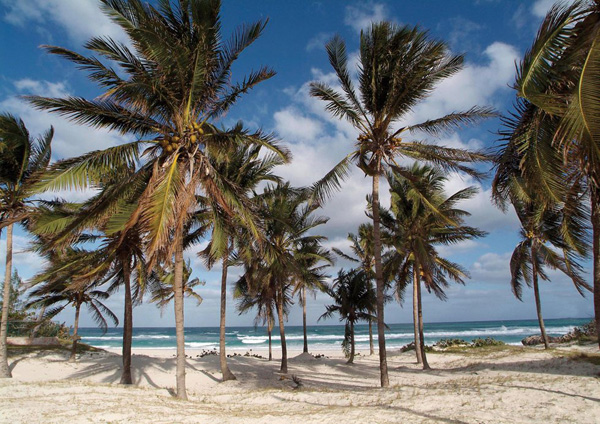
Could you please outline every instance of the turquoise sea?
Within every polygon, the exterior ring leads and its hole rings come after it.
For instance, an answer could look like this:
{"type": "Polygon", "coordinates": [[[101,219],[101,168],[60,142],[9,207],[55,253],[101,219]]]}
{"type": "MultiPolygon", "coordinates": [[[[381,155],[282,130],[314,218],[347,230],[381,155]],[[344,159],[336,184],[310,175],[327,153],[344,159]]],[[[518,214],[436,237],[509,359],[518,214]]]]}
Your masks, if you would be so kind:
{"type": "MultiPolygon", "coordinates": [[[[537,320],[514,320],[508,321],[455,322],[451,323],[431,323],[425,325],[425,340],[428,345],[445,338],[460,338],[469,342],[475,338],[492,337],[510,344],[519,344],[524,337],[539,333],[537,320]]],[[[268,349],[267,329],[260,327],[228,327],[226,334],[226,345],[228,349],[243,351],[268,349]]],[[[175,328],[161,327],[138,327],[133,330],[133,348],[164,349],[172,349],[176,348],[175,328]]],[[[309,350],[316,352],[340,348],[345,328],[341,325],[320,325],[307,327],[309,350]]],[[[120,348],[122,344],[122,328],[110,328],[104,335],[98,328],[81,328],[79,332],[83,342],[101,348],[120,348]]],[[[219,338],[219,327],[190,327],[185,329],[186,346],[190,348],[210,349],[218,348],[219,338]]],[[[398,348],[412,341],[413,335],[412,323],[407,324],[391,324],[385,332],[388,349],[398,348]]],[[[575,327],[587,323],[591,319],[550,319],[545,321],[547,332],[554,336],[565,334],[575,327]]],[[[285,326],[288,349],[301,350],[303,343],[302,326],[285,326]]],[[[368,325],[357,325],[356,330],[357,348],[369,348],[368,325]]],[[[273,332],[273,347],[279,346],[279,332],[277,326],[273,332]]]]}

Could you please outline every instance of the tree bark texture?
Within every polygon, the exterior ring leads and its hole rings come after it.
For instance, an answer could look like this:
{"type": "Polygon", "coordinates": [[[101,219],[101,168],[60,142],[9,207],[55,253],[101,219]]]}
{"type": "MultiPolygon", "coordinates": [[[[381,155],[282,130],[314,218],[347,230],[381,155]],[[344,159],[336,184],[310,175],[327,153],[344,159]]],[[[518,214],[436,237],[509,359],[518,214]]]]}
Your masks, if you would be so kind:
{"type": "Polygon", "coordinates": [[[350,356],[347,362],[349,364],[353,364],[355,353],[355,342],[354,325],[354,321],[350,322],[350,335],[351,339],[350,341],[351,345],[350,356]]]}
{"type": "Polygon", "coordinates": [[[182,241],[178,239],[175,254],[174,287],[174,305],[175,313],[176,335],[177,352],[176,363],[176,395],[178,399],[187,400],[187,395],[185,383],[185,372],[186,362],[185,347],[184,324],[184,309],[183,286],[183,268],[184,262],[182,241]]]}
{"type": "Polygon", "coordinates": [[[10,297],[12,266],[12,257],[13,245],[12,241],[13,235],[13,223],[7,226],[6,251],[6,264],[3,294],[3,299],[0,328],[0,378],[11,378],[12,376],[8,363],[7,341],[8,333],[8,318],[10,297]]]}
{"type": "Polygon", "coordinates": [[[131,265],[129,255],[125,254],[121,258],[123,272],[124,286],[124,310],[123,333],[122,360],[122,372],[120,382],[120,384],[132,384],[132,378],[131,367],[132,355],[131,351],[132,347],[133,319],[133,309],[131,289],[131,265]]]}
{"type": "Polygon", "coordinates": [[[422,309],[422,293],[420,281],[417,285],[418,305],[418,312],[419,332],[419,336],[420,344],[419,348],[421,351],[422,362],[424,371],[431,369],[428,363],[425,350],[424,333],[424,327],[422,309]]]}
{"type": "Polygon", "coordinates": [[[414,335],[414,342],[415,350],[416,354],[417,364],[421,364],[423,363],[421,350],[420,346],[419,327],[418,302],[418,285],[420,284],[418,272],[416,269],[413,269],[413,313],[414,335]]]}
{"type": "Polygon", "coordinates": [[[73,341],[70,355],[69,362],[76,362],[76,355],[78,339],[78,325],[80,313],[81,303],[81,297],[79,294],[76,306],[75,315],[74,326],[73,341]]]}
{"type": "Polygon", "coordinates": [[[303,353],[308,353],[307,329],[306,303],[306,288],[302,286],[302,294],[303,316],[303,338],[304,342],[303,353]]]}
{"type": "Polygon", "coordinates": [[[382,245],[380,232],[379,189],[379,175],[377,172],[373,177],[372,193],[373,225],[374,247],[376,285],[376,301],[377,321],[378,341],[380,365],[380,381],[381,387],[389,387],[389,380],[387,362],[385,335],[384,306],[384,286],[382,264],[382,245]]]}
{"type": "Polygon", "coordinates": [[[220,300],[220,342],[219,340],[220,350],[219,355],[221,372],[223,381],[236,380],[235,375],[230,370],[227,363],[226,348],[226,307],[227,285],[228,260],[229,254],[229,249],[226,249],[225,255],[222,262],[222,274],[220,300]]]}
{"type": "Polygon", "coordinates": [[[283,285],[281,285],[279,295],[278,293],[277,305],[279,324],[281,342],[281,346],[282,356],[281,363],[280,372],[286,375],[288,371],[287,362],[287,349],[285,337],[284,321],[283,304],[283,285]]]}
{"type": "Polygon", "coordinates": [[[542,339],[544,344],[545,350],[549,348],[545,327],[542,315],[541,302],[539,290],[538,273],[538,266],[536,258],[536,252],[534,247],[532,245],[531,249],[532,265],[532,274],[534,293],[536,308],[537,315],[542,339]]]}

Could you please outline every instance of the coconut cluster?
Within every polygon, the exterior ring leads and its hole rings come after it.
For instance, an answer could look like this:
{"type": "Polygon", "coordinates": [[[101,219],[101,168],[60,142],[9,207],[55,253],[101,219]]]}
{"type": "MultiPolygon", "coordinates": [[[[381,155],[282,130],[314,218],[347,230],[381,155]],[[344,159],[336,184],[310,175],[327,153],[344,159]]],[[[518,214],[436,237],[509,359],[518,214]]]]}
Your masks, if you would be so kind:
{"type": "Polygon", "coordinates": [[[202,126],[196,122],[194,122],[189,124],[189,126],[185,128],[181,134],[174,134],[166,135],[159,142],[164,152],[171,153],[177,149],[180,145],[189,143],[192,144],[197,142],[204,133],[202,126]]]}

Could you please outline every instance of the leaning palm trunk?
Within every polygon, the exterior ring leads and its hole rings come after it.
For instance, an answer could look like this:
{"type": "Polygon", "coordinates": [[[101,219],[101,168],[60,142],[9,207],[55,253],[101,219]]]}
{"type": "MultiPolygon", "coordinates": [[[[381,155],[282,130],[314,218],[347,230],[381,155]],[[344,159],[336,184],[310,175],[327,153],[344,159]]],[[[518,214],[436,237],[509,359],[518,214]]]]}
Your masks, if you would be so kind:
{"type": "Polygon", "coordinates": [[[43,318],[46,310],[46,306],[44,304],[40,310],[39,315],[38,313],[37,323],[35,326],[32,330],[30,335],[30,339],[33,340],[37,334],[37,333],[44,322],[43,318]]]}
{"type": "Polygon", "coordinates": [[[303,353],[308,353],[307,329],[306,308],[306,288],[302,286],[302,293],[303,315],[303,338],[304,342],[303,353]]]}
{"type": "Polygon", "coordinates": [[[355,353],[355,340],[354,327],[354,323],[352,320],[350,323],[350,345],[351,343],[350,350],[350,356],[347,362],[347,364],[353,364],[355,353]]]}
{"type": "Polygon", "coordinates": [[[430,368],[427,359],[425,350],[424,333],[424,329],[422,311],[422,298],[421,294],[422,294],[421,286],[418,276],[416,280],[417,284],[417,292],[418,302],[417,300],[418,308],[418,316],[419,338],[419,346],[418,348],[421,352],[422,361],[424,370],[429,370],[430,368]]]}
{"type": "Polygon", "coordinates": [[[281,343],[282,356],[281,363],[280,372],[286,374],[288,370],[287,367],[287,349],[285,337],[284,321],[283,302],[283,298],[284,296],[283,291],[283,287],[281,287],[281,290],[278,296],[277,306],[279,323],[281,343]]]}
{"type": "Polygon", "coordinates": [[[7,228],[6,251],[6,267],[3,294],[3,299],[1,319],[0,330],[0,378],[11,378],[12,376],[8,363],[7,341],[8,331],[8,319],[12,266],[12,246],[13,224],[10,224],[7,228]]]}
{"type": "Polygon", "coordinates": [[[268,334],[268,339],[269,351],[268,360],[271,361],[272,361],[272,331],[273,327],[272,323],[268,323],[268,328],[267,326],[268,334]]]}
{"type": "Polygon", "coordinates": [[[122,357],[123,365],[120,384],[132,384],[131,362],[132,358],[131,353],[132,346],[133,320],[133,311],[130,275],[130,259],[126,254],[121,258],[125,292],[124,312],[123,335],[122,357]]]}
{"type": "Polygon", "coordinates": [[[536,258],[536,253],[533,244],[531,248],[532,264],[532,276],[536,308],[541,334],[545,349],[549,349],[548,340],[542,315],[540,295],[539,291],[538,274],[538,266],[536,258]]]}
{"type": "Polygon", "coordinates": [[[418,290],[419,278],[416,270],[413,270],[413,313],[414,335],[414,342],[415,350],[416,354],[417,364],[421,364],[423,363],[419,333],[419,325],[418,302],[418,290]]]}
{"type": "Polygon", "coordinates": [[[380,367],[380,379],[381,387],[389,387],[389,381],[387,363],[385,337],[384,304],[384,288],[381,253],[382,249],[380,230],[379,191],[379,169],[373,177],[372,196],[373,222],[374,251],[375,263],[376,289],[376,302],[377,320],[378,340],[380,367]]]}
{"type": "Polygon", "coordinates": [[[600,348],[600,202],[600,189],[592,188],[591,193],[591,211],[593,243],[593,293],[595,317],[597,335],[599,350],[600,348]]]}
{"type": "Polygon", "coordinates": [[[220,350],[219,354],[220,358],[220,366],[222,374],[222,381],[236,380],[235,376],[228,367],[226,352],[226,296],[226,287],[228,267],[228,258],[229,254],[227,249],[222,262],[223,265],[222,272],[220,307],[220,350]]]}
{"type": "Polygon", "coordinates": [[[373,355],[374,353],[373,333],[372,326],[372,319],[369,319],[368,323],[369,333],[369,339],[370,355],[373,355]]]}
{"type": "Polygon", "coordinates": [[[80,313],[81,303],[80,299],[81,295],[78,295],[78,298],[76,306],[74,325],[73,340],[71,351],[69,359],[69,362],[76,362],[76,355],[78,339],[78,325],[80,313]]]}
{"type": "Polygon", "coordinates": [[[183,268],[184,262],[182,241],[177,241],[177,245],[175,253],[174,286],[174,305],[175,313],[176,335],[177,352],[176,363],[176,396],[180,399],[187,400],[187,396],[185,382],[185,368],[186,364],[185,349],[184,322],[183,276],[183,268]]]}

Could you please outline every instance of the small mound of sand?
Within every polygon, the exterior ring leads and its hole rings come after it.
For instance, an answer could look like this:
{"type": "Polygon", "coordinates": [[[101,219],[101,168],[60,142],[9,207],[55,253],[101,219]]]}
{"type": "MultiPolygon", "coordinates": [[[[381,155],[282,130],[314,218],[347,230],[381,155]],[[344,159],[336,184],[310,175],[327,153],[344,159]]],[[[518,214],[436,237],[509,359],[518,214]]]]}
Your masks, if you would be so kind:
{"type": "Polygon", "coordinates": [[[311,354],[305,352],[292,358],[289,359],[291,360],[301,362],[313,361],[317,359],[311,354]]]}

